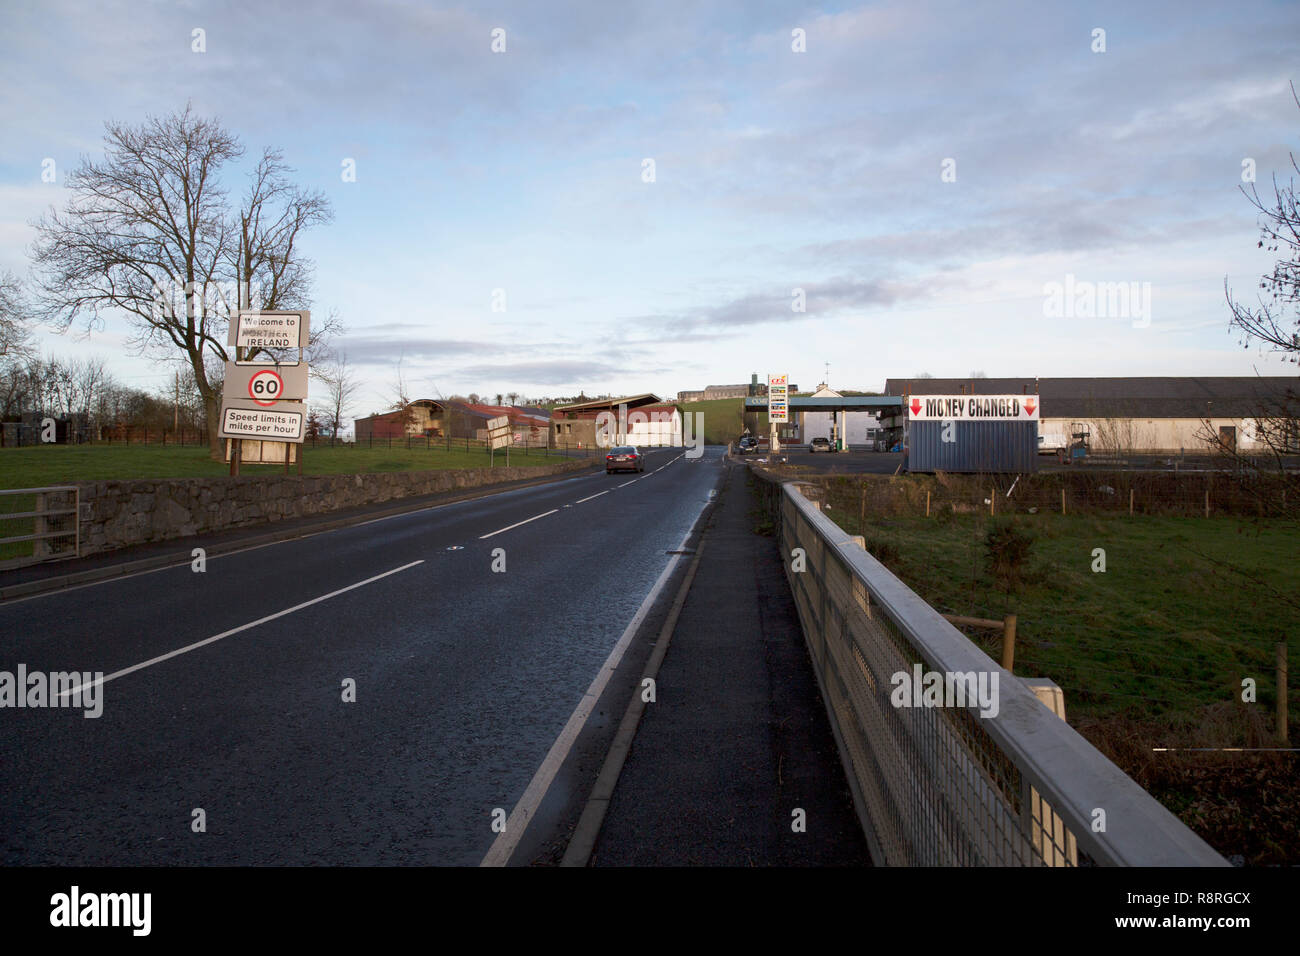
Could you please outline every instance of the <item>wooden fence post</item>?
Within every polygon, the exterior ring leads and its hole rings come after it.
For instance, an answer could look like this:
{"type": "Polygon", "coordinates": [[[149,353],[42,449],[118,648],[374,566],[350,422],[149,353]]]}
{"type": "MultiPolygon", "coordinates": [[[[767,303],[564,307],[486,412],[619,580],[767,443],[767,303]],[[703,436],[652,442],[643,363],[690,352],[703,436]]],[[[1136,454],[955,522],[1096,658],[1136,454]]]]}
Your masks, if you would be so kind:
{"type": "Polygon", "coordinates": [[[1134,513],[1134,490],[1131,486],[1130,490],[1129,513],[1132,517],[1134,513]]]}
{"type": "Polygon", "coordinates": [[[1061,507],[1062,515],[1066,515],[1066,492],[1064,487],[1062,487],[1061,492],[1061,507]]]}
{"type": "Polygon", "coordinates": [[[925,516],[928,518],[930,515],[930,509],[931,491],[927,489],[926,505],[926,509],[925,516]]]}
{"type": "Polygon", "coordinates": [[[1005,670],[1012,672],[1014,661],[1014,650],[1017,621],[1017,615],[1011,614],[1004,618],[1001,665],[1005,670]]]}
{"type": "Polygon", "coordinates": [[[1280,740],[1285,745],[1289,739],[1288,718],[1287,685],[1288,678],[1287,653],[1287,642],[1278,642],[1276,646],[1276,715],[1277,732],[1280,740]]]}
{"type": "Polygon", "coordinates": [[[996,490],[995,488],[991,488],[990,495],[990,515],[993,516],[995,512],[996,490]]]}

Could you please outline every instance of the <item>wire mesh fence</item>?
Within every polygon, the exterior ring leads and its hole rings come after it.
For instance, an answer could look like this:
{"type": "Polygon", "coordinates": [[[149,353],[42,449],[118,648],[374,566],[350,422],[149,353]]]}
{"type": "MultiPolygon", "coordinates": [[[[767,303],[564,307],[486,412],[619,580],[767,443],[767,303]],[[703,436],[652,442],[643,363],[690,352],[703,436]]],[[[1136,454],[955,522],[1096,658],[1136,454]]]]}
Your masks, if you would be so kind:
{"type": "Polygon", "coordinates": [[[1222,865],[1224,860],[1113,765],[884,568],[791,485],[759,478],[754,489],[779,545],[814,666],[868,840],[877,861],[887,865],[1010,865],[1147,864],[1222,865]],[[964,702],[942,706],[902,706],[896,694],[913,672],[953,674],[1002,678],[998,711],[990,714],[964,702]],[[1093,831],[1089,808],[1106,807],[1122,821],[1107,834],[1093,831]]]}
{"type": "Polygon", "coordinates": [[[803,476],[799,479],[823,488],[831,505],[865,517],[902,516],[942,518],[955,515],[981,513],[993,516],[1018,514],[1169,515],[1192,517],[1236,516],[1264,518],[1300,518],[1300,476],[1262,473],[1225,474],[1221,473],[1191,474],[1120,472],[1104,473],[1013,475],[803,476]]]}

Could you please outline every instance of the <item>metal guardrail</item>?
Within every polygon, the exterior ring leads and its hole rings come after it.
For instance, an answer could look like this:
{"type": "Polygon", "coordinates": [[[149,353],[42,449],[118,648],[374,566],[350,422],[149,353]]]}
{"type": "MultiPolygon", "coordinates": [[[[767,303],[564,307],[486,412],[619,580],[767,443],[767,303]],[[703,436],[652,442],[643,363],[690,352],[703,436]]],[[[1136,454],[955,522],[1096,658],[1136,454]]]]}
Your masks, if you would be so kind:
{"type": "Polygon", "coordinates": [[[36,488],[0,490],[0,496],[27,495],[35,496],[35,510],[24,512],[0,512],[0,521],[33,520],[33,534],[0,537],[0,546],[30,541],[32,545],[32,555],[0,560],[0,568],[11,568],[44,561],[79,556],[80,535],[79,504],[79,488],[75,486],[48,486],[36,488]],[[72,507],[50,508],[49,496],[70,496],[72,507]],[[55,546],[56,539],[72,538],[72,548],[62,547],[55,546]]]}
{"type": "Polygon", "coordinates": [[[791,483],[780,485],[774,518],[784,564],[863,829],[878,865],[1027,865],[1072,866],[1090,862],[1097,865],[1172,866],[1226,866],[1228,862],[1047,707],[1023,683],[992,660],[829,519],[791,483]],[[981,717],[978,705],[894,707],[895,674],[911,674],[918,663],[926,672],[985,675],[989,686],[997,673],[997,714],[981,717]],[[805,571],[793,571],[793,548],[804,549],[805,571]]]}

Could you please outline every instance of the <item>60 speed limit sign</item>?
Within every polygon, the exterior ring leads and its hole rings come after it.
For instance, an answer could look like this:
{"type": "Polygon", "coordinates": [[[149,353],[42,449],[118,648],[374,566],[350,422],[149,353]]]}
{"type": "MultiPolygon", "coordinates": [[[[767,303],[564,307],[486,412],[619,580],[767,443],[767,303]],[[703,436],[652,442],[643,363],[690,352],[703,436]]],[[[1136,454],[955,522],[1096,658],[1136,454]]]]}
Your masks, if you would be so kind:
{"type": "Polygon", "coordinates": [[[272,406],[280,399],[284,392],[284,383],[279,373],[272,369],[264,369],[257,372],[250,377],[248,385],[248,394],[253,401],[262,406],[272,406]]]}
{"type": "Polygon", "coordinates": [[[223,398],[234,401],[253,401],[262,407],[270,407],[286,401],[305,401],[308,397],[309,370],[306,362],[271,364],[226,361],[223,398]]]}

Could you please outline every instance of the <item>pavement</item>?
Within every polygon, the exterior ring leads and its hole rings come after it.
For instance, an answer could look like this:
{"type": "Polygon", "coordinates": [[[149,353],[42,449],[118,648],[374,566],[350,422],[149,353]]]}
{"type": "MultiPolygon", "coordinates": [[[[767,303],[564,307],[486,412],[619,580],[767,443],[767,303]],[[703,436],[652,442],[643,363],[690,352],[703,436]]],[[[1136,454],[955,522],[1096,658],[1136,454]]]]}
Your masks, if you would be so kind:
{"type": "Polygon", "coordinates": [[[774,539],[755,533],[746,466],[727,463],[719,495],[704,532],[699,564],[656,678],[656,702],[647,704],[614,791],[591,860],[594,866],[856,866],[871,864],[774,539]],[[807,823],[803,833],[794,828],[799,809],[807,823]]]}

